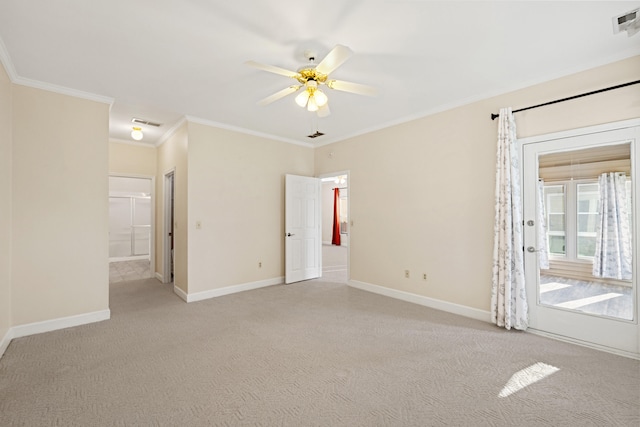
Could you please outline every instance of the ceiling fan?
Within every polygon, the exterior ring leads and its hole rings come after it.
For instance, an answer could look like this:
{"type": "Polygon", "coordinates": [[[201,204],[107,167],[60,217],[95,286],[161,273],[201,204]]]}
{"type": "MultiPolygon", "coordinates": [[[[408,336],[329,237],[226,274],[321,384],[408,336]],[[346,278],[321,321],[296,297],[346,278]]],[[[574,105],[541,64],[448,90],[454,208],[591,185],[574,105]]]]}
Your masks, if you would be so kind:
{"type": "Polygon", "coordinates": [[[328,76],[353,55],[353,51],[344,45],[336,45],[326,56],[323,60],[315,65],[315,54],[309,51],[305,52],[309,62],[295,71],[287,70],[279,67],[263,64],[253,61],[247,61],[246,64],[252,67],[295,79],[300,84],[294,84],[259,101],[258,105],[265,106],[288,95],[303,89],[295,98],[296,103],[301,107],[306,107],[308,111],[315,112],[321,117],[327,116],[330,112],[328,105],[328,96],[320,89],[323,85],[331,89],[363,95],[374,96],[378,93],[375,88],[365,85],[332,79],[328,76]]]}

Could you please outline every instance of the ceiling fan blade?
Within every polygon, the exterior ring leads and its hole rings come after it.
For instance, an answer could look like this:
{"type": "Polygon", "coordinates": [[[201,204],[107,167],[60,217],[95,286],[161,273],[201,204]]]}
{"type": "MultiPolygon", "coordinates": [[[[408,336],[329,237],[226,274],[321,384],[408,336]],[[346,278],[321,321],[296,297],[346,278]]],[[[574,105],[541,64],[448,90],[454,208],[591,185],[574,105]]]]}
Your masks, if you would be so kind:
{"type": "Polygon", "coordinates": [[[336,45],[316,67],[316,71],[327,76],[341,65],[353,55],[353,51],[349,48],[345,46],[341,45],[336,45]]]}
{"type": "Polygon", "coordinates": [[[361,95],[372,96],[377,96],[377,89],[373,87],[365,85],[343,81],[335,80],[330,80],[325,83],[329,88],[334,89],[340,91],[348,92],[361,95]]]}
{"type": "Polygon", "coordinates": [[[303,86],[300,85],[292,85],[269,96],[265,98],[258,102],[258,105],[265,106],[282,98],[290,94],[295,92],[303,86]]]}
{"type": "Polygon", "coordinates": [[[297,72],[288,70],[278,67],[270,65],[260,63],[253,61],[246,61],[245,64],[254,68],[285,76],[287,77],[296,78],[300,74],[297,72]]]}
{"type": "Polygon", "coordinates": [[[328,103],[326,104],[325,104],[321,107],[318,108],[317,113],[318,117],[325,117],[329,115],[331,114],[328,103]]]}

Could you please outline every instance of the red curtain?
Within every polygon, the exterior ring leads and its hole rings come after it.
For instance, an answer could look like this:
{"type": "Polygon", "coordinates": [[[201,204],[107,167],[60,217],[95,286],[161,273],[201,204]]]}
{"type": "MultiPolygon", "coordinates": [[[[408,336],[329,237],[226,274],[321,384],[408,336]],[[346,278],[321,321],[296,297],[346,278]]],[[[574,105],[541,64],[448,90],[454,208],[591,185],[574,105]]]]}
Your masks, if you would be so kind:
{"type": "Polygon", "coordinates": [[[334,209],[333,224],[332,245],[341,245],[340,231],[339,212],[339,188],[334,188],[334,209]]]}

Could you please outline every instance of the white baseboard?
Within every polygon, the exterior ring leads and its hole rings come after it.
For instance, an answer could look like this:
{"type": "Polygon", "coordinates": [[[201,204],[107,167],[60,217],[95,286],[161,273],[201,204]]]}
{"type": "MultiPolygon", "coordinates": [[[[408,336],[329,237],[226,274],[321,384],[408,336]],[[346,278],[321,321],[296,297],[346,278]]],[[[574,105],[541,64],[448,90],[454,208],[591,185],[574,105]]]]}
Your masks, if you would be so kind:
{"type": "Polygon", "coordinates": [[[175,294],[177,294],[180,298],[186,302],[190,302],[188,300],[188,294],[174,284],[174,288],[173,289],[175,294]]]}
{"type": "Polygon", "coordinates": [[[109,263],[116,262],[128,261],[143,260],[150,260],[150,259],[149,255],[140,255],[136,256],[118,257],[116,257],[109,258],[109,263]]]}
{"type": "Polygon", "coordinates": [[[359,289],[420,305],[474,319],[490,323],[491,319],[490,312],[469,307],[449,302],[431,298],[407,292],[384,287],[354,280],[349,280],[348,285],[359,289]]]}
{"type": "Polygon", "coordinates": [[[284,277],[276,277],[276,278],[242,284],[229,286],[221,288],[199,292],[186,294],[181,290],[182,295],[176,291],[180,297],[189,303],[236,293],[271,286],[285,283],[284,282],[284,277]]]}
{"type": "Polygon", "coordinates": [[[640,360],[640,353],[636,353],[596,344],[576,339],[531,328],[528,328],[526,332],[529,333],[576,345],[610,353],[621,356],[638,360],[640,360]]]}
{"type": "Polygon", "coordinates": [[[14,337],[13,336],[13,329],[9,328],[5,335],[0,342],[0,358],[1,358],[8,347],[11,341],[14,337]]]}
{"type": "Polygon", "coordinates": [[[67,328],[101,321],[110,319],[110,309],[66,317],[15,326],[11,329],[13,335],[12,338],[17,338],[67,328]]]}
{"type": "Polygon", "coordinates": [[[155,278],[159,280],[160,282],[165,283],[164,280],[163,275],[161,273],[157,272],[155,272],[155,278]]]}

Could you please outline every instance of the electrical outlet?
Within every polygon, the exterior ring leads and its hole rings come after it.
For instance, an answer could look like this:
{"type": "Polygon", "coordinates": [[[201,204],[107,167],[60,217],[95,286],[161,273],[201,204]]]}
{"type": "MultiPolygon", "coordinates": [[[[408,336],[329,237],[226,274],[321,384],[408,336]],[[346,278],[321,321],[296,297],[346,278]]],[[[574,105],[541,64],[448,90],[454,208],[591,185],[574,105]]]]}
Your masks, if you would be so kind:
{"type": "Polygon", "coordinates": [[[258,263],[258,268],[262,268],[262,263],[260,260],[258,263]]]}
{"type": "Polygon", "coordinates": [[[423,280],[425,280],[426,282],[427,278],[427,274],[425,273],[423,273],[423,280]]]}
{"type": "Polygon", "coordinates": [[[405,273],[405,278],[410,278],[410,272],[409,270],[405,270],[404,275],[405,273]]]}

